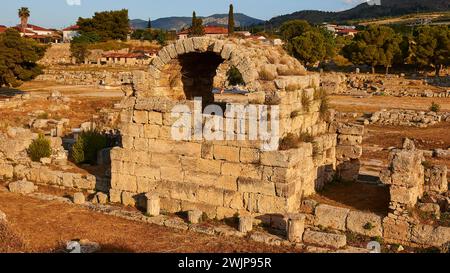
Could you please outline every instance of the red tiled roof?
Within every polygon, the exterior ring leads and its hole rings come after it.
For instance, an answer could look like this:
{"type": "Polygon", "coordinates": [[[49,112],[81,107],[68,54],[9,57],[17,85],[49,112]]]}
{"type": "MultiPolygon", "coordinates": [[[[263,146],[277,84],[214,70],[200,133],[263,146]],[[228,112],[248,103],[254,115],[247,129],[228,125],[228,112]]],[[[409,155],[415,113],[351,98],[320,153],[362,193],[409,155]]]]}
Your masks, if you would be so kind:
{"type": "Polygon", "coordinates": [[[338,29],[337,31],[340,33],[358,33],[358,31],[353,29],[338,29]]]}
{"type": "MultiPolygon", "coordinates": [[[[207,34],[228,34],[228,29],[223,27],[213,26],[205,26],[204,29],[204,33],[207,34]]],[[[183,34],[188,34],[189,32],[189,30],[185,30],[178,33],[180,34],[178,35],[183,34]]]]}
{"type": "MultiPolygon", "coordinates": [[[[49,31],[51,30],[42,27],[30,24],[29,24],[25,27],[31,29],[35,31],[49,31]]],[[[22,26],[20,24],[15,26],[17,27],[15,28],[20,28],[21,30],[22,26]]]]}
{"type": "Polygon", "coordinates": [[[2,33],[6,31],[7,27],[3,25],[0,25],[0,33],[2,33]]]}
{"type": "Polygon", "coordinates": [[[80,29],[79,28],[79,26],[77,25],[73,25],[68,27],[64,29],[62,30],[64,31],[72,31],[80,29]]]}

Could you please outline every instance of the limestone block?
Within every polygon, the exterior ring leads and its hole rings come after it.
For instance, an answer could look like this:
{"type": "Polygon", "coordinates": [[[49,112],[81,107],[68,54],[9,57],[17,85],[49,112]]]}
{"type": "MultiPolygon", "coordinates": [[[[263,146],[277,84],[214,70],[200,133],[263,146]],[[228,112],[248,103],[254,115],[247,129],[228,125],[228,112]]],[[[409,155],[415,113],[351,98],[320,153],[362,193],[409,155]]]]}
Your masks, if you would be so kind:
{"type": "Polygon", "coordinates": [[[363,212],[359,211],[352,211],[348,213],[347,222],[347,229],[352,232],[363,235],[371,237],[382,237],[382,218],[376,214],[363,212]]]}
{"type": "Polygon", "coordinates": [[[14,167],[11,165],[4,163],[0,163],[0,177],[3,176],[5,178],[13,178],[14,171],[14,167]]]}
{"type": "Polygon", "coordinates": [[[330,228],[338,230],[345,231],[346,229],[346,222],[347,216],[349,212],[349,209],[342,208],[330,206],[329,205],[321,204],[316,207],[315,212],[315,217],[316,215],[314,226],[321,226],[326,228],[330,228]]]}
{"type": "Polygon", "coordinates": [[[79,192],[78,192],[73,195],[73,203],[76,204],[84,204],[85,202],[85,197],[83,193],[79,192]]]}
{"type": "Polygon", "coordinates": [[[192,224],[197,224],[201,222],[203,212],[199,210],[191,210],[189,211],[188,212],[188,222],[192,224]]]}
{"type": "Polygon", "coordinates": [[[221,173],[222,175],[235,176],[240,176],[241,174],[241,166],[239,163],[223,162],[222,165],[221,169],[221,173]]]}
{"type": "Polygon", "coordinates": [[[303,242],[307,244],[311,244],[325,247],[329,247],[337,249],[344,247],[346,244],[346,235],[328,233],[309,230],[305,230],[303,237],[303,242]]]}
{"type": "Polygon", "coordinates": [[[338,138],[338,144],[341,145],[361,145],[363,140],[363,136],[347,135],[339,135],[338,138]]]}
{"type": "Polygon", "coordinates": [[[363,125],[353,124],[348,124],[341,123],[338,127],[338,133],[344,135],[352,135],[363,136],[364,134],[364,127],[363,125]]]}
{"type": "Polygon", "coordinates": [[[9,183],[8,186],[10,192],[22,194],[29,194],[35,191],[38,188],[33,183],[25,180],[21,180],[23,181],[18,181],[9,183]]]}
{"type": "Polygon", "coordinates": [[[240,150],[240,149],[236,147],[226,146],[214,145],[213,151],[214,157],[214,159],[219,160],[225,160],[231,162],[239,162],[240,150]]]}
{"type": "Polygon", "coordinates": [[[163,180],[170,181],[179,182],[183,181],[183,172],[181,172],[179,168],[167,167],[161,167],[161,179],[163,180]]]}
{"type": "Polygon", "coordinates": [[[195,52],[193,51],[195,51],[193,41],[192,39],[183,39],[183,43],[185,51],[185,53],[195,52]]]}
{"type": "Polygon", "coordinates": [[[236,191],[237,191],[237,183],[238,177],[236,176],[220,175],[218,179],[213,185],[218,188],[227,190],[236,191]]]}
{"type": "Polygon", "coordinates": [[[223,202],[224,190],[220,189],[217,189],[213,187],[202,187],[202,186],[198,188],[198,193],[197,198],[198,202],[212,205],[217,206],[224,206],[223,202]]]}
{"type": "Polygon", "coordinates": [[[144,127],[144,137],[148,139],[155,139],[159,137],[160,136],[160,132],[161,126],[152,124],[145,124],[144,127]]]}
{"type": "Polygon", "coordinates": [[[230,44],[225,44],[223,47],[222,51],[221,52],[221,57],[226,60],[228,60],[231,56],[232,51],[234,50],[234,46],[230,44]]]}
{"type": "Polygon", "coordinates": [[[184,47],[183,41],[181,40],[177,40],[175,44],[175,47],[177,55],[182,55],[186,53],[184,47]]]}
{"type": "Polygon", "coordinates": [[[144,124],[148,123],[148,112],[146,111],[134,111],[133,119],[135,123],[139,123],[144,124]]]}
{"type": "Polygon", "coordinates": [[[446,243],[450,242],[450,228],[441,226],[435,227],[427,225],[418,224],[412,227],[411,234],[411,240],[416,243],[423,245],[428,246],[440,247],[446,243]]]}
{"type": "Polygon", "coordinates": [[[152,112],[148,112],[148,123],[151,124],[162,125],[163,123],[163,118],[162,113],[158,112],[150,111],[152,112]]]}
{"type": "Polygon", "coordinates": [[[129,192],[123,191],[121,195],[121,200],[123,205],[126,206],[132,206],[132,207],[136,205],[136,202],[134,198],[134,194],[129,192]]]}
{"type": "Polygon", "coordinates": [[[253,217],[251,216],[240,216],[239,219],[239,224],[238,228],[239,232],[244,233],[246,233],[252,231],[253,227],[253,217]]]}
{"type": "Polygon", "coordinates": [[[418,187],[408,188],[401,186],[393,185],[391,186],[390,187],[390,193],[391,201],[392,201],[408,205],[408,206],[412,207],[417,203],[419,196],[420,193],[418,187]]]}
{"type": "Polygon", "coordinates": [[[171,44],[167,46],[166,47],[166,51],[169,55],[171,59],[177,58],[178,56],[177,51],[175,45],[176,44],[171,44]]]}
{"type": "Polygon", "coordinates": [[[258,149],[246,148],[241,148],[240,151],[240,162],[245,163],[259,163],[260,159],[260,153],[258,149]]]}
{"type": "Polygon", "coordinates": [[[347,159],[356,159],[361,157],[362,155],[362,146],[341,145],[340,145],[336,147],[336,157],[338,160],[347,159]]]}
{"type": "Polygon", "coordinates": [[[235,209],[243,209],[244,205],[244,201],[243,194],[238,192],[226,190],[224,192],[224,207],[235,209]]]}
{"type": "Polygon", "coordinates": [[[106,193],[98,192],[94,197],[94,198],[93,202],[95,203],[102,204],[106,204],[108,201],[108,195],[104,194],[106,193]]]}
{"type": "Polygon", "coordinates": [[[147,209],[147,215],[152,216],[158,216],[160,213],[160,199],[158,195],[153,193],[148,193],[144,196],[146,196],[147,202],[146,201],[147,209]]]}
{"type": "Polygon", "coordinates": [[[270,183],[257,179],[247,178],[243,177],[239,177],[238,180],[238,191],[244,193],[244,192],[253,193],[258,193],[267,195],[271,196],[275,196],[275,187],[274,183],[270,183]]]}
{"type": "Polygon", "coordinates": [[[120,203],[121,201],[121,191],[113,189],[110,189],[109,195],[110,197],[110,202],[115,203],[120,203]]]}
{"type": "Polygon", "coordinates": [[[301,242],[305,228],[305,215],[301,214],[294,214],[288,216],[287,223],[286,228],[287,226],[287,239],[291,242],[301,242]]]}
{"type": "Polygon", "coordinates": [[[383,220],[383,228],[384,234],[383,232],[383,237],[388,239],[397,241],[402,242],[406,242],[410,240],[410,225],[409,223],[405,221],[395,220],[389,217],[385,217],[383,220]]]}
{"type": "Polygon", "coordinates": [[[427,168],[425,171],[425,191],[427,191],[439,193],[444,193],[448,191],[447,170],[447,166],[443,165],[438,165],[440,166],[434,166],[431,168],[427,168]]]}

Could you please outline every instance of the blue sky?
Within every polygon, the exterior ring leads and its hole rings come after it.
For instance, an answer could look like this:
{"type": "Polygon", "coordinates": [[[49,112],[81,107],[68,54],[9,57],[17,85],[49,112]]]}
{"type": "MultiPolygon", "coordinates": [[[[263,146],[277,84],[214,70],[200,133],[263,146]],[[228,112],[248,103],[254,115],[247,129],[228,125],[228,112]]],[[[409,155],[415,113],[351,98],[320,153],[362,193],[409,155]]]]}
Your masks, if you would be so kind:
{"type": "Polygon", "coordinates": [[[91,17],[95,11],[112,10],[127,8],[129,11],[130,19],[146,19],[150,17],[154,19],[171,16],[189,16],[194,9],[201,16],[206,16],[218,13],[228,13],[228,4],[233,3],[235,7],[235,12],[241,12],[253,17],[261,19],[269,19],[274,16],[291,13],[297,11],[307,9],[314,9],[332,11],[336,11],[348,9],[365,0],[3,0],[2,7],[0,11],[0,25],[5,25],[9,26],[18,24],[17,9],[23,6],[29,7],[31,12],[30,23],[47,27],[59,28],[68,26],[76,22],[78,17],[91,17]],[[67,3],[76,3],[81,1],[81,5],[70,5],[67,3]]]}

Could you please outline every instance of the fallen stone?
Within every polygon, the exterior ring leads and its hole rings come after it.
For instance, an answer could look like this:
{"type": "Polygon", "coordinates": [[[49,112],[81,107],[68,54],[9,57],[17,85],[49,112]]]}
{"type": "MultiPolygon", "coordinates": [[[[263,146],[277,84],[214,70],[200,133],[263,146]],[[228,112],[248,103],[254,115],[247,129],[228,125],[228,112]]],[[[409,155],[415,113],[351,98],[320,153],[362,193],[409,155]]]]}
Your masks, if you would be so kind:
{"type": "Polygon", "coordinates": [[[73,202],[74,204],[78,204],[80,205],[85,203],[85,197],[83,193],[79,192],[78,192],[74,194],[73,198],[73,202]]]}
{"type": "Polygon", "coordinates": [[[338,230],[345,231],[346,227],[346,219],[348,214],[350,210],[348,209],[331,206],[322,204],[316,207],[315,214],[315,226],[321,226],[325,228],[330,228],[338,230]]]}
{"type": "Polygon", "coordinates": [[[190,210],[192,211],[188,211],[188,222],[193,224],[197,224],[201,222],[202,214],[203,214],[202,211],[198,210],[190,210]]]}
{"type": "Polygon", "coordinates": [[[22,180],[23,181],[18,181],[10,183],[8,186],[10,192],[24,194],[28,194],[33,192],[38,189],[37,188],[33,183],[28,181],[22,180]]]}
{"type": "Polygon", "coordinates": [[[372,213],[368,213],[357,211],[352,211],[348,214],[347,221],[347,229],[352,232],[363,235],[367,236],[372,237],[382,236],[382,218],[379,216],[372,213]]]}
{"type": "Polygon", "coordinates": [[[303,242],[307,244],[318,245],[316,246],[327,247],[331,247],[337,249],[344,247],[346,244],[346,235],[328,233],[309,230],[305,231],[305,232],[303,236],[303,242]]]}

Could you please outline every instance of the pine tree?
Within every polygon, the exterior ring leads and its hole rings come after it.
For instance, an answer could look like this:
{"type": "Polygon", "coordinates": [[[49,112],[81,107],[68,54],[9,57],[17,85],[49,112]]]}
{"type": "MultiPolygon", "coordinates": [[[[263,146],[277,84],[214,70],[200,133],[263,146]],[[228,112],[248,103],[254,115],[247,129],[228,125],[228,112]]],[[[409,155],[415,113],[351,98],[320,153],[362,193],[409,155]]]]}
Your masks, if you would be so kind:
{"type": "Polygon", "coordinates": [[[232,4],[230,4],[229,14],[228,23],[228,31],[229,35],[235,34],[234,33],[235,24],[234,17],[234,8],[232,4]]]}

